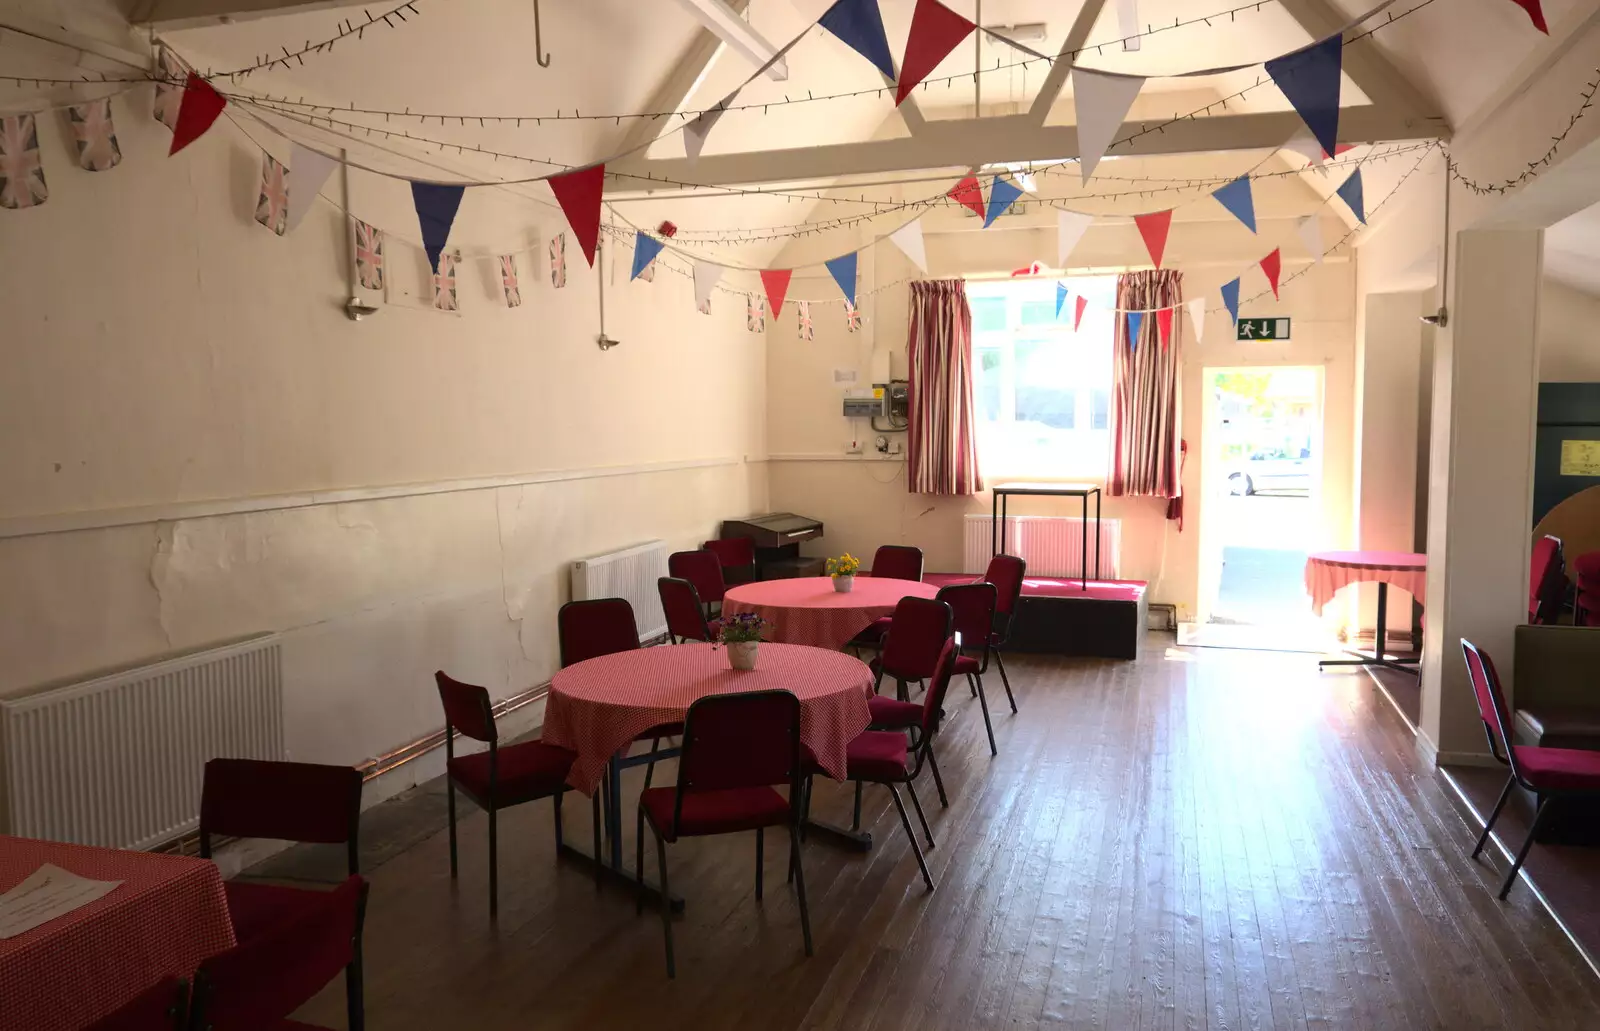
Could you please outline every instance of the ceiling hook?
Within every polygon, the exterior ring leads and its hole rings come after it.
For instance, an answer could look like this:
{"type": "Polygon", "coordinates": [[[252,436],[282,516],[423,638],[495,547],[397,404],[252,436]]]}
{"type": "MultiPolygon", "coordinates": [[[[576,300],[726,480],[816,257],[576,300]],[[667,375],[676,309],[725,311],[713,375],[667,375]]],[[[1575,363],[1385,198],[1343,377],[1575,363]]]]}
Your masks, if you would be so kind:
{"type": "Polygon", "coordinates": [[[540,15],[540,0],[533,0],[535,33],[535,55],[537,63],[542,67],[548,68],[551,63],[551,55],[545,52],[542,43],[542,33],[540,15]]]}

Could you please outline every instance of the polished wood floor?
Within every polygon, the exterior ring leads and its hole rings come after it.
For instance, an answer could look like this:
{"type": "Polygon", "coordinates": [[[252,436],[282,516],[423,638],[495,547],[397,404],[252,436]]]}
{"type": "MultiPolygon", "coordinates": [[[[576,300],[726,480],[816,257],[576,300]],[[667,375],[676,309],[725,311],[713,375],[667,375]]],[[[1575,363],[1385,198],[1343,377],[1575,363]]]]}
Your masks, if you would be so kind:
{"type": "MultiPolygon", "coordinates": [[[[803,957],[796,902],[784,882],[784,836],[768,843],[765,902],[753,899],[753,835],[670,846],[672,885],[689,903],[676,929],[678,980],[666,979],[658,916],[618,890],[599,891],[579,867],[555,861],[548,804],[515,810],[502,820],[500,920],[486,916],[485,818],[476,812],[462,821],[462,879],[450,883],[445,835],[435,822],[373,868],[367,934],[367,1026],[375,1031],[457,1028],[847,1029],[1092,1028],[1592,1028],[1600,1025],[1600,983],[1528,891],[1495,901],[1498,866],[1466,859],[1475,833],[1444,781],[1414,756],[1411,735],[1363,674],[1318,674],[1312,656],[1217,650],[1178,651],[1154,634],[1138,662],[1020,658],[1012,666],[1021,715],[995,714],[1000,757],[990,759],[976,702],[957,691],[940,752],[952,806],[940,811],[930,783],[922,791],[939,845],[929,856],[939,890],[926,895],[886,791],[868,788],[865,820],[881,844],[866,856],[810,843],[805,852],[817,955],[803,957]]],[[[818,814],[848,821],[849,790],[818,783],[818,814]]],[[[342,1028],[342,994],[326,991],[304,1016],[342,1028]]],[[[588,841],[587,806],[568,805],[568,836],[588,841]]]]}

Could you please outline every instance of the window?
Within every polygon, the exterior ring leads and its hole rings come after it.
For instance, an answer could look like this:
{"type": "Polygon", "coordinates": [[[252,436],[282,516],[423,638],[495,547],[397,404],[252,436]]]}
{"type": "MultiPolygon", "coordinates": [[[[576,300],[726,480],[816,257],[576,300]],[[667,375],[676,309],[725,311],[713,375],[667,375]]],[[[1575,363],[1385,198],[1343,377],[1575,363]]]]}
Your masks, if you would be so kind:
{"type": "Polygon", "coordinates": [[[981,463],[986,476],[1027,476],[1051,478],[1103,478],[1108,470],[1115,276],[1065,279],[969,282],[966,287],[973,316],[975,390],[981,463]],[[1070,295],[1058,319],[1055,312],[1058,281],[1065,284],[1070,295]],[[1089,300],[1079,330],[1073,330],[1076,297],[1089,300]]]}

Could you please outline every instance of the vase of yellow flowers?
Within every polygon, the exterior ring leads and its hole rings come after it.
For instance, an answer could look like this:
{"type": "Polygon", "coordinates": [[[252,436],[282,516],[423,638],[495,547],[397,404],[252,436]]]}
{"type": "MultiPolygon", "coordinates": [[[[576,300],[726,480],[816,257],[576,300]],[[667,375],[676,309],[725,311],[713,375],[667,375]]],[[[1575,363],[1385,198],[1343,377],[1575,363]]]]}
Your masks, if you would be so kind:
{"type": "Polygon", "coordinates": [[[826,572],[832,579],[832,583],[835,591],[841,593],[849,593],[852,589],[855,576],[860,567],[860,561],[848,553],[838,557],[831,557],[826,560],[826,572]]]}
{"type": "Polygon", "coordinates": [[[772,624],[756,613],[747,612],[723,616],[717,635],[718,643],[726,646],[732,669],[748,671],[755,668],[763,634],[772,628],[772,624]]]}

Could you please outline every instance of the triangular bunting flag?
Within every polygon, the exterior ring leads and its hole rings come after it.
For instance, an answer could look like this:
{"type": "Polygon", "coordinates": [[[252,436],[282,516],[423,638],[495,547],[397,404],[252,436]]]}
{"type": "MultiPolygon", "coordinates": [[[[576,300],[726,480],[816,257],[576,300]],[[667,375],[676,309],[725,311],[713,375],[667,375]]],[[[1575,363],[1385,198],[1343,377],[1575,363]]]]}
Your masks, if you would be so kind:
{"type": "Polygon", "coordinates": [[[708,312],[712,290],[725,272],[722,266],[696,261],[693,270],[693,278],[697,309],[708,312]]]}
{"type": "Polygon", "coordinates": [[[817,20],[819,24],[872,63],[888,80],[896,78],[893,61],[877,0],[838,0],[817,20]]]}
{"type": "Polygon", "coordinates": [[[1302,49],[1264,63],[1266,71],[1288,100],[1326,153],[1332,153],[1337,145],[1342,64],[1342,35],[1336,34],[1302,49]]]}
{"type": "Polygon", "coordinates": [[[1080,168],[1083,182],[1087,183],[1115,136],[1145,80],[1140,77],[1115,75],[1075,67],[1071,70],[1077,121],[1077,138],[1080,168]]]}
{"type": "Polygon", "coordinates": [[[985,210],[981,187],[976,177],[968,175],[961,180],[946,194],[949,198],[971,210],[980,217],[985,217],[985,210]]]}
{"type": "Polygon", "coordinates": [[[1094,215],[1067,211],[1058,211],[1058,266],[1064,269],[1068,267],[1069,258],[1089,226],[1094,222],[1094,215]]]}
{"type": "Polygon", "coordinates": [[[638,278],[651,264],[665,246],[665,242],[654,238],[641,231],[636,231],[635,245],[631,270],[630,280],[638,278]]]}
{"type": "Polygon", "coordinates": [[[1363,188],[1360,169],[1356,168],[1351,174],[1336,190],[1337,194],[1343,199],[1353,213],[1362,224],[1366,222],[1365,218],[1363,188]]]}
{"type": "Polygon", "coordinates": [[[1240,287],[1242,282],[1237,277],[1222,285],[1220,289],[1224,304],[1229,313],[1231,322],[1236,324],[1238,320],[1240,287]]]}
{"type": "Polygon", "coordinates": [[[1134,216],[1135,222],[1144,241],[1150,256],[1156,268],[1160,268],[1169,231],[1173,212],[1169,209],[1164,211],[1138,215],[1134,216]]]}
{"type": "Polygon", "coordinates": [[[1140,51],[1142,42],[1137,0],[1117,0],[1118,30],[1122,37],[1122,49],[1126,52],[1140,51]]]}
{"type": "Polygon", "coordinates": [[[1142,329],[1145,313],[1140,311],[1127,311],[1128,338],[1130,351],[1137,350],[1140,333],[1142,329]]]}
{"type": "Polygon", "coordinates": [[[704,111],[684,127],[683,132],[686,156],[689,163],[693,164],[701,154],[707,137],[737,95],[737,90],[725,97],[712,108],[704,111]]]}
{"type": "Polygon", "coordinates": [[[1009,180],[996,175],[992,183],[987,209],[984,215],[984,227],[987,228],[1021,196],[1023,191],[1009,180]]]}
{"type": "Polygon", "coordinates": [[[889,235],[889,239],[926,275],[928,269],[923,232],[919,218],[903,226],[889,235]]]}
{"type": "Polygon", "coordinates": [[[1165,348],[1170,346],[1173,323],[1174,309],[1169,307],[1156,310],[1156,315],[1159,337],[1161,344],[1165,348]]]}
{"type": "Polygon", "coordinates": [[[1297,235],[1315,262],[1322,259],[1324,251],[1320,220],[1316,213],[1301,220],[1297,225],[1297,235]]]}
{"type": "Polygon", "coordinates": [[[1186,303],[1191,322],[1194,328],[1194,338],[1197,344],[1202,340],[1206,311],[1204,298],[1194,298],[1186,303]]]}
{"type": "Polygon", "coordinates": [[[440,257],[446,245],[451,227],[456,216],[464,193],[464,187],[460,185],[447,185],[419,182],[411,182],[413,199],[422,233],[424,247],[432,271],[437,274],[439,270],[440,257]]]}
{"type": "Polygon", "coordinates": [[[1511,0],[1527,12],[1534,26],[1540,31],[1548,35],[1549,30],[1542,9],[1541,0],[1511,0]]]}
{"type": "Polygon", "coordinates": [[[1236,179],[1213,192],[1213,197],[1238,219],[1254,234],[1257,228],[1253,204],[1253,196],[1250,177],[1246,174],[1236,179]]]}
{"type": "Polygon", "coordinates": [[[825,262],[827,269],[853,307],[856,303],[856,284],[858,255],[856,251],[825,262]]]}
{"type": "Polygon", "coordinates": [[[599,234],[604,176],[604,165],[600,164],[549,178],[548,183],[560,205],[589,265],[593,268],[599,234]]]}
{"type": "Polygon", "coordinates": [[[1275,298],[1279,297],[1279,283],[1281,271],[1281,251],[1278,247],[1260,260],[1260,266],[1268,280],[1275,298]]]}
{"type": "Polygon", "coordinates": [[[287,228],[291,231],[297,227],[314,204],[320,190],[338,163],[335,159],[296,143],[291,145],[290,174],[287,213],[287,228]]]}
{"type": "Polygon", "coordinates": [[[1292,138],[1284,144],[1282,148],[1303,156],[1318,173],[1325,176],[1327,170],[1323,167],[1326,160],[1322,147],[1308,132],[1303,129],[1292,138]]]}
{"type": "Polygon", "coordinates": [[[1064,305],[1069,293],[1065,283],[1058,281],[1056,293],[1055,317],[1059,320],[1064,305]]]}
{"type": "Polygon", "coordinates": [[[941,61],[977,28],[974,23],[935,0],[918,0],[912,19],[898,82],[896,101],[897,107],[923,79],[933,72],[941,61]]]}
{"type": "Polygon", "coordinates": [[[1075,306],[1074,329],[1075,334],[1080,329],[1082,319],[1088,304],[1087,297],[1080,295],[1076,297],[1075,306]]]}
{"type": "Polygon", "coordinates": [[[227,102],[205,79],[190,71],[185,84],[168,156],[174,155],[205,133],[221,113],[227,102]]]}
{"type": "Polygon", "coordinates": [[[760,272],[760,277],[767,296],[768,307],[775,322],[779,318],[792,277],[792,270],[764,270],[760,272]]]}

